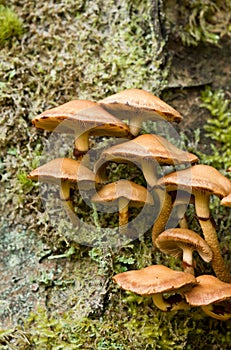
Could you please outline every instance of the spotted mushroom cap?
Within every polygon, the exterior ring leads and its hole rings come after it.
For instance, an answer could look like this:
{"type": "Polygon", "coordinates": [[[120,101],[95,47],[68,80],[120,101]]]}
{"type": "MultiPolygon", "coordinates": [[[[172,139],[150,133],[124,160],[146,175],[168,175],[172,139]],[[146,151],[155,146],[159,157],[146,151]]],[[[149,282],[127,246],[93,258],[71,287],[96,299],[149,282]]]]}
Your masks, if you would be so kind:
{"type": "Polygon", "coordinates": [[[189,291],[185,293],[186,299],[189,304],[193,306],[202,306],[211,304],[217,302],[223,301],[229,299],[231,300],[231,284],[224,282],[220,280],[216,277],[211,275],[201,275],[196,278],[197,284],[189,291]]]}
{"type": "Polygon", "coordinates": [[[179,171],[168,174],[158,180],[157,186],[165,186],[169,192],[170,191],[182,190],[194,193],[196,191],[205,191],[218,196],[220,198],[227,196],[231,191],[231,181],[223,175],[216,169],[211,166],[199,164],[179,171]]]}
{"type": "Polygon", "coordinates": [[[138,270],[133,270],[120,273],[114,276],[113,279],[119,286],[126,290],[134,292],[141,295],[153,295],[159,293],[169,292],[181,289],[182,288],[191,288],[196,284],[196,280],[194,276],[188,273],[173,270],[165,266],[161,265],[154,265],[138,270]]]}
{"type": "Polygon", "coordinates": [[[189,229],[181,228],[172,228],[167,230],[166,230],[160,234],[157,238],[155,242],[156,246],[163,252],[171,255],[177,258],[182,257],[182,251],[184,247],[188,247],[192,249],[192,251],[197,251],[198,253],[204,261],[209,262],[212,260],[213,254],[212,250],[208,245],[203,238],[193,231],[189,229]]]}
{"type": "Polygon", "coordinates": [[[140,116],[142,115],[143,120],[153,120],[164,119],[171,122],[180,122],[183,118],[179,113],[179,112],[156,96],[149,92],[145,91],[141,89],[128,89],[105,98],[98,103],[108,111],[120,119],[127,119],[131,117],[134,118],[138,115],[140,116]]]}
{"type": "Polygon", "coordinates": [[[98,192],[96,192],[92,198],[93,203],[103,203],[108,202],[108,203],[116,201],[122,197],[126,198],[132,202],[133,207],[142,205],[146,203],[152,205],[153,205],[153,199],[151,195],[146,188],[131,181],[127,180],[118,180],[118,181],[104,185],[98,192]]]}
{"type": "Polygon", "coordinates": [[[115,136],[122,137],[130,137],[130,132],[128,126],[99,106],[96,102],[85,100],[73,100],[54,108],[45,111],[32,120],[33,125],[37,128],[52,131],[64,121],[65,121],[60,128],[59,132],[73,133],[79,129],[88,131],[95,135],[115,136]]]}

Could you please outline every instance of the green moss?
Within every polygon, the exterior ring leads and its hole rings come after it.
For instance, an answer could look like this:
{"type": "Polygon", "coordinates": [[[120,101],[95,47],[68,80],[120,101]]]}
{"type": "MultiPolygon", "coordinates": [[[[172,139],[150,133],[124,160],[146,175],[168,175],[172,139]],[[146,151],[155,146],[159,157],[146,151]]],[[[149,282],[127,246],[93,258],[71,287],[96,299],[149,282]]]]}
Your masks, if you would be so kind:
{"type": "Polygon", "coordinates": [[[211,145],[211,152],[205,155],[201,154],[201,158],[202,162],[211,165],[216,168],[226,170],[231,164],[231,109],[230,100],[226,98],[224,90],[220,90],[212,91],[210,87],[207,87],[201,94],[201,98],[202,102],[200,106],[205,108],[209,111],[211,115],[208,119],[204,127],[206,132],[206,136],[211,140],[210,147],[211,145]]]}
{"type": "Polygon", "coordinates": [[[183,44],[190,46],[191,45],[195,46],[201,43],[218,44],[221,38],[225,35],[230,35],[231,31],[230,18],[231,4],[229,0],[224,1],[214,0],[209,0],[205,1],[201,0],[197,0],[180,2],[169,0],[167,0],[165,5],[167,13],[168,11],[167,7],[170,6],[171,12],[167,17],[169,24],[172,28],[175,35],[182,40],[183,44]],[[174,6],[174,10],[172,10],[172,6],[174,6]],[[175,12],[175,16],[171,15],[175,12]]]}
{"type": "Polygon", "coordinates": [[[2,5],[0,5],[0,47],[4,45],[6,42],[10,42],[13,38],[17,37],[17,38],[21,36],[23,32],[23,25],[22,21],[14,11],[8,7],[6,7],[2,5]]]}

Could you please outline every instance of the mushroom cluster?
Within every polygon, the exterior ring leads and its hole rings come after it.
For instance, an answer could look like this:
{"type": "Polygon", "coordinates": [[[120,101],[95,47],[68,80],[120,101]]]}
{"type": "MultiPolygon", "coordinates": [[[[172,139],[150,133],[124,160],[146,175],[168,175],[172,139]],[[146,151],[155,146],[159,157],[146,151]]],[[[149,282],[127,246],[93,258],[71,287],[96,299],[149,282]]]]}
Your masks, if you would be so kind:
{"type": "Polygon", "coordinates": [[[140,270],[129,271],[117,274],[112,279],[123,288],[141,295],[151,295],[156,306],[165,311],[176,310],[199,306],[210,316],[222,320],[231,319],[231,275],[221,254],[217,235],[210,209],[210,198],[212,194],[221,198],[221,205],[231,206],[231,180],[209,165],[197,164],[199,160],[194,154],[181,150],[162,136],[155,134],[141,134],[142,123],[146,121],[173,123],[179,123],[183,118],[176,110],[154,95],[141,89],[127,89],[97,102],[82,100],[75,100],[45,111],[31,121],[35,127],[49,131],[72,134],[74,138],[73,155],[75,159],[67,158],[57,158],[32,171],[28,176],[31,179],[60,185],[60,197],[68,213],[74,214],[74,207],[69,194],[75,183],[80,185],[86,192],[90,202],[107,207],[116,206],[119,216],[119,234],[126,234],[129,221],[129,210],[133,207],[139,208],[149,204],[158,214],[153,216],[152,227],[152,241],[155,248],[182,260],[182,271],[175,271],[163,265],[153,265],[140,270]],[[107,167],[111,162],[118,164],[135,164],[142,172],[147,185],[146,187],[124,178],[112,183],[107,175],[107,167]],[[89,140],[90,136],[106,136],[123,138],[120,143],[104,149],[97,159],[92,170],[83,165],[82,158],[89,150],[91,146],[89,140]],[[195,267],[194,251],[207,263],[211,263],[215,275],[195,276],[194,265],[195,267]],[[189,203],[195,207],[195,213],[203,234],[190,230],[185,213],[189,203]],[[174,211],[177,218],[177,227],[169,228],[170,217],[174,211]],[[165,167],[165,176],[160,175],[162,167],[165,167]],[[94,187],[95,193],[90,190],[94,187]]]}

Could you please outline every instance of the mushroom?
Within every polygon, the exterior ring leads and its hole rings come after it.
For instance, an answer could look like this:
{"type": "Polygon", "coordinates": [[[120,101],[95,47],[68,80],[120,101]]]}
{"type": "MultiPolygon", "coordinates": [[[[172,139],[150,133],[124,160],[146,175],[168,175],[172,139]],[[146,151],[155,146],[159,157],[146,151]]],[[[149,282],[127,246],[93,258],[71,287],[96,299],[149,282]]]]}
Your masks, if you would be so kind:
{"type": "Polygon", "coordinates": [[[94,203],[102,204],[107,205],[112,205],[116,203],[118,205],[119,213],[119,227],[128,224],[128,210],[129,206],[138,208],[142,206],[146,203],[146,204],[153,205],[153,199],[151,195],[146,188],[131,181],[127,180],[120,180],[115,182],[104,185],[99,191],[94,194],[91,200],[94,203]]]}
{"type": "Polygon", "coordinates": [[[110,114],[97,104],[96,102],[84,100],[73,100],[54,108],[45,111],[33,119],[32,122],[34,126],[40,129],[44,129],[50,131],[56,130],[57,132],[74,134],[75,138],[75,143],[74,154],[76,158],[89,150],[89,135],[107,136],[126,137],[131,136],[128,126],[110,114]]]}
{"type": "MultiPolygon", "coordinates": [[[[104,176],[102,174],[108,161],[121,162],[132,162],[141,167],[145,178],[149,186],[153,187],[157,184],[158,170],[158,165],[170,165],[186,163],[192,164],[197,162],[198,160],[197,156],[182,150],[173,145],[162,137],[154,134],[143,134],[132,140],[111,147],[103,151],[98,161],[96,162],[94,170],[100,177],[102,182],[104,180],[104,176]]],[[[172,201],[170,196],[162,190],[158,189],[154,191],[159,201],[159,214],[153,226],[153,244],[157,235],[164,230],[172,209],[172,201]]]]}
{"type": "Polygon", "coordinates": [[[70,208],[73,213],[73,207],[72,203],[70,199],[70,191],[72,187],[76,184],[81,184],[81,189],[88,191],[94,186],[95,188],[95,183],[98,182],[97,178],[93,172],[78,161],[73,159],[65,158],[57,158],[33,170],[28,176],[29,179],[43,182],[48,183],[52,183],[60,185],[60,199],[62,200],[66,210],[70,213],[70,208]]]}
{"type": "Polygon", "coordinates": [[[193,231],[188,229],[177,228],[173,228],[165,231],[161,233],[158,237],[155,242],[160,251],[164,253],[169,254],[177,258],[182,256],[182,260],[183,266],[184,271],[189,273],[194,274],[193,252],[196,251],[205,262],[211,262],[213,255],[212,251],[206,242],[198,234],[193,231]]]}
{"type": "Polygon", "coordinates": [[[186,292],[185,295],[187,302],[192,306],[200,306],[206,314],[210,316],[219,320],[228,320],[231,316],[231,284],[223,282],[214,276],[210,275],[202,275],[198,277],[197,276],[196,280],[198,284],[194,286],[191,290],[186,292]]]}
{"type": "Polygon", "coordinates": [[[99,159],[95,165],[95,171],[101,176],[107,162],[111,161],[121,163],[134,163],[142,169],[145,178],[148,184],[152,187],[156,185],[158,174],[158,165],[172,165],[189,163],[187,164],[193,164],[198,162],[198,158],[194,154],[181,150],[162,137],[154,134],[143,134],[130,141],[121,143],[104,150],[101,154],[99,159]]]}
{"type": "Polygon", "coordinates": [[[191,274],[180,271],[176,271],[162,265],[153,265],[139,270],[133,270],[120,273],[114,276],[113,279],[119,286],[126,290],[145,296],[151,296],[156,306],[163,311],[173,311],[188,308],[188,305],[183,297],[184,292],[190,289],[197,283],[195,277],[191,274]],[[164,293],[170,294],[169,298],[164,298],[164,293]]]}
{"type": "Polygon", "coordinates": [[[195,201],[195,210],[206,241],[212,250],[213,254],[212,265],[217,277],[226,282],[231,282],[231,275],[228,270],[221,255],[220,249],[215,227],[210,217],[210,210],[209,205],[210,199],[210,195],[213,194],[221,198],[227,196],[231,191],[231,181],[221,174],[219,171],[212,167],[207,165],[195,165],[189,168],[168,174],[158,180],[157,187],[165,187],[168,192],[179,190],[186,191],[194,195],[195,201]]]}
{"type": "Polygon", "coordinates": [[[120,119],[124,119],[129,121],[129,126],[132,134],[136,136],[140,129],[143,121],[148,120],[165,120],[171,122],[175,122],[179,123],[183,118],[175,109],[151,93],[140,89],[127,89],[106,98],[98,102],[102,107],[115,116],[120,119]]]}

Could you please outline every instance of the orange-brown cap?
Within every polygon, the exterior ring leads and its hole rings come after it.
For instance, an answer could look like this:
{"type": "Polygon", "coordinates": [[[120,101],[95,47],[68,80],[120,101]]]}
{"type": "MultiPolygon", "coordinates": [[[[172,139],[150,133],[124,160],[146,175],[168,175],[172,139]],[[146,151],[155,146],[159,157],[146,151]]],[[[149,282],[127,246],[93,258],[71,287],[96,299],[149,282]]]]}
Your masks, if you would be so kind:
{"type": "Polygon", "coordinates": [[[231,283],[226,283],[211,275],[201,275],[196,278],[198,284],[191,290],[185,293],[186,299],[190,305],[194,306],[198,306],[209,305],[209,304],[225,300],[231,298],[231,283]]]}
{"type": "Polygon", "coordinates": [[[196,284],[196,280],[194,276],[188,273],[173,270],[165,266],[161,265],[154,265],[146,267],[140,270],[136,270],[128,271],[115,275],[113,279],[116,283],[124,289],[130,291],[134,292],[141,295],[153,295],[157,293],[161,293],[174,291],[183,288],[190,288],[196,284]]]}
{"type": "Polygon", "coordinates": [[[193,154],[182,150],[178,148],[162,137],[158,135],[152,134],[143,134],[130,141],[121,143],[111,147],[103,151],[96,165],[96,169],[99,169],[102,164],[108,161],[114,161],[125,162],[129,161],[138,164],[143,160],[150,161],[154,160],[161,164],[169,165],[187,163],[194,163],[198,162],[198,158],[193,154]]]}
{"type": "Polygon", "coordinates": [[[122,197],[128,199],[133,207],[138,207],[146,203],[152,205],[153,205],[153,199],[151,195],[146,188],[131,181],[127,180],[120,180],[115,182],[104,185],[92,198],[92,202],[97,203],[110,203],[116,201],[122,197]]]}
{"type": "Polygon", "coordinates": [[[126,137],[130,135],[129,127],[102,108],[95,102],[86,100],[73,100],[54,108],[45,111],[32,120],[33,125],[38,128],[52,131],[64,121],[65,121],[59,131],[61,132],[72,133],[80,131],[82,132],[87,131],[95,135],[126,137]]]}
{"type": "Polygon", "coordinates": [[[92,183],[98,182],[95,176],[95,174],[89,169],[80,163],[82,162],[72,159],[68,158],[57,158],[52,160],[45,164],[33,170],[27,177],[32,180],[36,180],[44,182],[58,183],[62,180],[63,181],[67,181],[71,183],[85,182],[87,183],[91,182],[92,183]]]}
{"type": "Polygon", "coordinates": [[[177,258],[182,256],[182,251],[187,248],[193,251],[197,251],[198,253],[204,261],[209,262],[212,260],[213,254],[212,250],[208,245],[203,238],[193,231],[189,229],[181,228],[172,228],[167,230],[166,230],[160,234],[157,238],[155,242],[157,247],[163,252],[171,255],[177,258]]]}
{"type": "Polygon", "coordinates": [[[153,120],[164,119],[171,122],[173,121],[180,122],[183,118],[174,108],[170,106],[159,98],[151,93],[140,89],[127,89],[106,98],[100,101],[98,103],[115,116],[120,119],[131,119],[131,121],[136,118],[140,117],[144,120],[153,120]]]}
{"type": "Polygon", "coordinates": [[[211,166],[199,164],[179,171],[168,174],[158,180],[158,186],[163,186],[167,187],[168,191],[174,191],[178,189],[188,191],[193,193],[196,191],[204,191],[208,193],[216,195],[220,198],[227,196],[231,191],[231,181],[223,175],[216,169],[211,166]]]}

